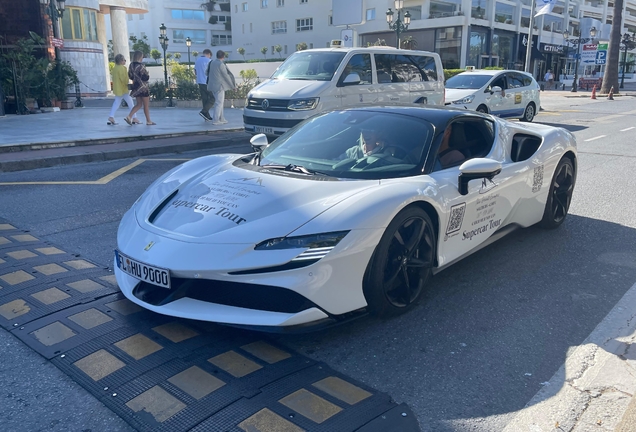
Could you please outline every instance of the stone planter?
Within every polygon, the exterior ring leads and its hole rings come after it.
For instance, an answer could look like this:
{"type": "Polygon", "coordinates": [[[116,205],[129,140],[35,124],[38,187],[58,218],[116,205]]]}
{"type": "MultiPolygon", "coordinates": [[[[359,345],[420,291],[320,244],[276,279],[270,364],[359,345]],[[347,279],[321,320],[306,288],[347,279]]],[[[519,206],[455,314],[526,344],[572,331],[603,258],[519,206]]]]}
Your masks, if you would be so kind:
{"type": "Polygon", "coordinates": [[[74,109],[74,102],[72,101],[64,100],[66,101],[61,101],[61,109],[74,109]]]}

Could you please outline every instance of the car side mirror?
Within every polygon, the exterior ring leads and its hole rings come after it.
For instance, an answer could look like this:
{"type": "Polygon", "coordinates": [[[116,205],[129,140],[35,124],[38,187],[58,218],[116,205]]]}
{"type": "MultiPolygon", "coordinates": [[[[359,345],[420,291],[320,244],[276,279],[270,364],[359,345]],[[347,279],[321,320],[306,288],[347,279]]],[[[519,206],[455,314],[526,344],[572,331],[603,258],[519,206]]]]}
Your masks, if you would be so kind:
{"type": "Polygon", "coordinates": [[[361,80],[360,77],[358,73],[349,73],[351,74],[347,75],[343,81],[343,85],[346,86],[351,85],[355,85],[359,84],[361,80]]]}
{"type": "Polygon", "coordinates": [[[474,158],[463,163],[459,168],[460,173],[458,177],[458,190],[461,195],[468,195],[468,184],[471,180],[482,179],[492,180],[495,176],[501,172],[502,168],[502,163],[489,158],[474,158]]]}
{"type": "Polygon", "coordinates": [[[250,142],[254,151],[257,152],[261,152],[269,145],[268,140],[266,135],[261,133],[251,137],[250,142]]]}
{"type": "Polygon", "coordinates": [[[492,94],[496,93],[500,93],[502,92],[502,88],[499,86],[495,86],[491,88],[490,93],[492,94]]]}

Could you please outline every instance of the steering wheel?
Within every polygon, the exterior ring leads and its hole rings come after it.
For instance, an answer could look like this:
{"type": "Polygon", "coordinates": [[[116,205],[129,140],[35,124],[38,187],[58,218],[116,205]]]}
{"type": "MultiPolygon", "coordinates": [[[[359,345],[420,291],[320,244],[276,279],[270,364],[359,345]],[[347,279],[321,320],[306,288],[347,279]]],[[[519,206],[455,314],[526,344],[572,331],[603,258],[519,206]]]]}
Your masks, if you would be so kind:
{"type": "Polygon", "coordinates": [[[374,154],[365,156],[365,157],[357,161],[350,169],[358,169],[365,170],[390,165],[399,164],[403,162],[399,159],[394,157],[389,154],[383,153],[376,153],[374,154]]]}
{"type": "Polygon", "coordinates": [[[408,153],[403,148],[396,146],[386,146],[382,151],[382,153],[399,159],[404,159],[407,157],[408,153]]]}

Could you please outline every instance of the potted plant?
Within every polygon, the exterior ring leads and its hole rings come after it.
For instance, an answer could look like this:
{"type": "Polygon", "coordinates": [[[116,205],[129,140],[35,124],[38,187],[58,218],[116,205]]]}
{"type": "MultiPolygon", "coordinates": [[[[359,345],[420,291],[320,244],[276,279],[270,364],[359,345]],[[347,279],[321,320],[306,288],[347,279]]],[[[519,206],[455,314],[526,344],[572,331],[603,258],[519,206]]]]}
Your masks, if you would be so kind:
{"type": "Polygon", "coordinates": [[[54,106],[62,107],[62,102],[67,100],[67,89],[71,86],[79,84],[77,73],[71,64],[65,61],[59,61],[54,63],[47,73],[47,80],[49,84],[49,92],[52,101],[56,101],[54,106]]]}

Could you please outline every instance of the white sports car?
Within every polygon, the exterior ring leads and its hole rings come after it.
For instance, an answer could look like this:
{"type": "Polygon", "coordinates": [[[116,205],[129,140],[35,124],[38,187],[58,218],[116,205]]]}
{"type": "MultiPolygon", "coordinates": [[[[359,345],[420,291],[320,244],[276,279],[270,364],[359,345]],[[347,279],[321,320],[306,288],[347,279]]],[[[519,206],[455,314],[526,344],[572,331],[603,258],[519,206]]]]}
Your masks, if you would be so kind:
{"type": "Polygon", "coordinates": [[[264,134],[251,138],[256,152],[246,155],[231,154],[206,156],[181,164],[154,182],[124,216],[118,230],[115,271],[119,286],[128,299],[148,309],[168,315],[269,330],[286,330],[341,321],[369,311],[381,317],[399,314],[416,305],[432,275],[514,229],[539,223],[546,228],[557,228],[566,218],[575,183],[577,160],[575,137],[564,129],[535,124],[511,122],[480,113],[452,109],[391,107],[348,109],[321,114],[304,121],[269,145],[264,134]]]}

